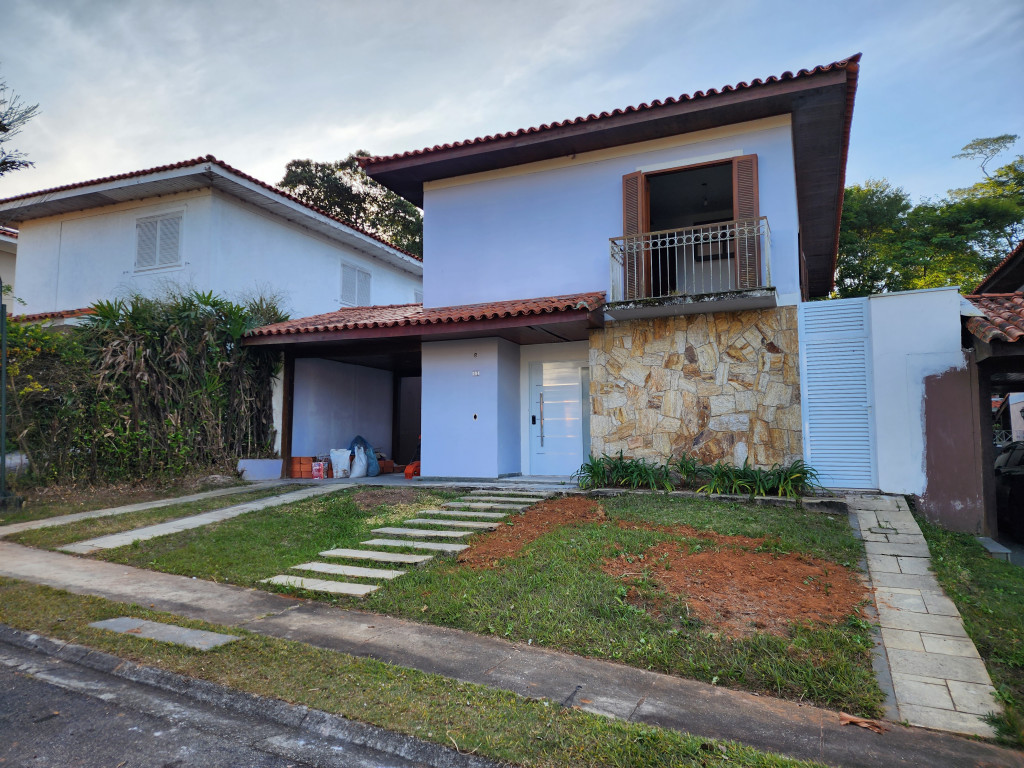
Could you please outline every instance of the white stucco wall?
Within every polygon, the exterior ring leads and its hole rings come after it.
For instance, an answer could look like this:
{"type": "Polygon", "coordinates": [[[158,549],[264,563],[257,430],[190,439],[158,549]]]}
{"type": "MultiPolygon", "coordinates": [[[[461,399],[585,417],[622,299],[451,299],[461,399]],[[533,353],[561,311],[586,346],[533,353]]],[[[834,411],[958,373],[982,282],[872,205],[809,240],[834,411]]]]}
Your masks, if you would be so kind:
{"type": "Polygon", "coordinates": [[[1010,412],[1010,423],[1012,434],[1014,440],[1024,440],[1024,414],[1021,413],[1024,408],[1024,393],[1010,393],[1008,396],[1008,408],[1010,412]]]}
{"type": "Polygon", "coordinates": [[[891,493],[922,494],[926,489],[924,408],[925,402],[925,378],[966,365],[961,347],[960,296],[956,287],[877,295],[869,297],[875,415],[876,453],[879,490],[891,493]]]}
{"type": "Polygon", "coordinates": [[[262,211],[234,198],[207,189],[173,196],[123,204],[26,222],[20,227],[16,280],[19,296],[27,303],[21,311],[31,313],[72,309],[135,292],[151,294],[173,285],[209,290],[235,300],[260,291],[279,294],[292,318],[331,311],[339,307],[342,260],[372,271],[371,301],[376,304],[411,303],[422,282],[419,277],[381,262],[364,253],[262,211]],[[182,210],[182,266],[136,273],[134,269],[137,218],[182,210]]]}
{"type": "Polygon", "coordinates": [[[486,338],[426,343],[422,345],[422,475],[430,477],[457,477],[492,478],[519,471],[519,393],[518,348],[502,339],[486,338]]]}
{"type": "Polygon", "coordinates": [[[292,445],[292,456],[311,456],[327,454],[331,449],[347,448],[355,435],[361,435],[375,448],[391,457],[392,427],[392,376],[390,372],[326,360],[299,358],[295,362],[294,397],[292,445]]]}
{"type": "Polygon", "coordinates": [[[758,154],[760,215],[767,216],[771,230],[772,278],[783,304],[799,302],[798,219],[791,131],[788,115],[750,123],[517,167],[425,184],[425,253],[430,265],[425,274],[424,301],[426,307],[609,290],[609,238],[622,235],[622,176],[637,170],[653,170],[723,159],[742,154],[758,154]]]}

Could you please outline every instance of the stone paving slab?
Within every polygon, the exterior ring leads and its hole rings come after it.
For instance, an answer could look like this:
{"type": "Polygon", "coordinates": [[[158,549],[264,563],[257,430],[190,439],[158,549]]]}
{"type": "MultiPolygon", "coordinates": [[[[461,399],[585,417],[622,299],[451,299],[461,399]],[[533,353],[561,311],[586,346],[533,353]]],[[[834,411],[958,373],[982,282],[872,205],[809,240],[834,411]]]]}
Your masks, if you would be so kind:
{"type": "Polygon", "coordinates": [[[58,548],[62,551],[78,554],[89,554],[98,550],[115,548],[132,544],[136,541],[142,541],[220,522],[250,512],[291,503],[337,491],[337,487],[329,486],[306,488],[195,515],[127,531],[77,542],[58,548]]]}
{"type": "Polygon", "coordinates": [[[467,536],[475,533],[478,531],[464,530],[448,530],[444,531],[395,527],[384,527],[382,528],[372,529],[371,533],[416,537],[434,538],[438,537],[442,538],[461,537],[467,536]]]}
{"type": "Polygon", "coordinates": [[[469,492],[469,496],[500,496],[512,498],[526,498],[530,499],[537,498],[542,499],[549,498],[555,494],[550,492],[518,490],[511,490],[503,489],[499,490],[489,489],[475,489],[469,492]]]}
{"type": "Polygon", "coordinates": [[[361,542],[359,543],[369,546],[379,546],[406,547],[423,550],[447,553],[456,553],[467,548],[469,545],[460,544],[433,542],[425,542],[405,540],[385,539],[379,538],[361,542]]]}
{"type": "Polygon", "coordinates": [[[903,497],[847,496],[852,527],[859,530],[865,542],[866,560],[874,592],[881,637],[899,717],[915,725],[965,734],[992,737],[995,731],[978,716],[999,708],[986,667],[965,630],[956,606],[943,592],[930,569],[930,555],[926,541],[903,497]]]}
{"type": "Polygon", "coordinates": [[[201,650],[209,650],[239,639],[237,636],[203,630],[190,629],[174,625],[127,617],[121,617],[90,623],[90,627],[139,636],[154,640],[181,645],[201,650]]]}
{"type": "Polygon", "coordinates": [[[451,509],[461,509],[465,508],[479,510],[497,510],[502,509],[520,511],[528,508],[531,504],[492,503],[486,503],[455,501],[457,502],[449,502],[442,504],[443,507],[451,509]]]}
{"type": "Polygon", "coordinates": [[[434,558],[430,555],[423,555],[396,553],[381,551],[339,548],[319,552],[320,557],[332,557],[400,564],[419,564],[427,562],[434,558]]]}
{"type": "Polygon", "coordinates": [[[331,563],[313,562],[308,562],[290,567],[294,569],[351,577],[364,578],[394,579],[406,574],[405,570],[371,568],[331,563]]]}
{"type": "Polygon", "coordinates": [[[533,504],[545,500],[546,497],[527,496],[481,495],[474,495],[459,501],[474,503],[488,502],[493,503],[513,503],[522,504],[526,503],[533,504]]]}
{"type": "Polygon", "coordinates": [[[499,520],[508,517],[507,513],[464,510],[446,510],[426,509],[418,511],[420,515],[431,515],[453,517],[471,517],[484,519],[499,520]]]}
{"type": "Polygon", "coordinates": [[[47,527],[61,526],[81,520],[111,516],[181,504],[212,498],[250,492],[292,483],[287,480],[254,483],[211,490],[183,496],[138,503],[103,509],[87,511],[0,526],[0,537],[6,536],[24,531],[47,527]]]}
{"type": "Polygon", "coordinates": [[[290,586],[315,591],[361,597],[378,589],[378,585],[364,584],[356,584],[345,582],[284,575],[279,575],[268,579],[264,579],[260,582],[285,586],[290,586]]]}
{"type": "Polygon", "coordinates": [[[460,520],[438,519],[429,519],[415,518],[404,521],[404,524],[430,525],[455,528],[465,528],[485,530],[492,530],[499,527],[501,523],[489,521],[474,521],[460,520]]]}

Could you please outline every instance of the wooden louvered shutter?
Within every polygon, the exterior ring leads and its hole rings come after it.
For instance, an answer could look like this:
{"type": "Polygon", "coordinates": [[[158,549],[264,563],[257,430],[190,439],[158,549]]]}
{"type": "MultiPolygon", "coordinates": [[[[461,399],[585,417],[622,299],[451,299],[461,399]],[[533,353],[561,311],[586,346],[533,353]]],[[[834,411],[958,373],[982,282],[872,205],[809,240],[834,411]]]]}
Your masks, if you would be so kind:
{"type": "Polygon", "coordinates": [[[757,155],[745,155],[734,158],[732,163],[733,175],[733,218],[737,220],[736,253],[736,270],[737,288],[744,289],[759,287],[761,283],[761,271],[759,221],[757,155]]]}
{"type": "Polygon", "coordinates": [[[631,300],[646,296],[646,289],[650,281],[650,262],[649,253],[645,253],[643,238],[634,237],[648,231],[647,217],[646,182],[643,172],[638,171],[623,176],[622,183],[623,223],[624,248],[623,257],[624,279],[624,299],[631,300]]]}

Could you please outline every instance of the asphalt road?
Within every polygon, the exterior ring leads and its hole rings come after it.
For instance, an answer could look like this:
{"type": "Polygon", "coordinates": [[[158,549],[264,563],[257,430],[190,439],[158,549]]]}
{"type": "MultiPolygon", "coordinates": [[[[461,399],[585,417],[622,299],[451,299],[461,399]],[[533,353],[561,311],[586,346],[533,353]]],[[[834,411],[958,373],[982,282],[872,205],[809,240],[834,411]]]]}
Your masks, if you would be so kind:
{"type": "Polygon", "coordinates": [[[274,723],[205,705],[178,695],[0,644],[0,766],[74,768],[306,768],[310,766],[344,766],[348,768],[406,768],[414,763],[332,739],[324,739],[274,723]]]}

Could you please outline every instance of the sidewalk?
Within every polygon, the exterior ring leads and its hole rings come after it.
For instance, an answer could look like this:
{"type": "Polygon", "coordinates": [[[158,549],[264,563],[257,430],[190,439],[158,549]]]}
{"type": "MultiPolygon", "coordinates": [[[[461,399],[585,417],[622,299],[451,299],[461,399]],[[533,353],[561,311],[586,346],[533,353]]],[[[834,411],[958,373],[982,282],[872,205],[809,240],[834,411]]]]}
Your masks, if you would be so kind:
{"type": "Polygon", "coordinates": [[[685,679],[464,632],[333,607],[253,590],[23,547],[0,540],[0,575],[113,600],[151,605],[158,610],[362,656],[569,705],[575,704],[592,712],[716,738],[731,739],[764,750],[836,765],[858,767],[898,764],[908,766],[1020,766],[1019,753],[945,734],[894,726],[882,736],[851,726],[840,726],[837,712],[717,687],[685,679]]]}

